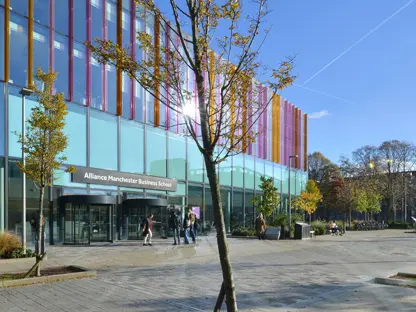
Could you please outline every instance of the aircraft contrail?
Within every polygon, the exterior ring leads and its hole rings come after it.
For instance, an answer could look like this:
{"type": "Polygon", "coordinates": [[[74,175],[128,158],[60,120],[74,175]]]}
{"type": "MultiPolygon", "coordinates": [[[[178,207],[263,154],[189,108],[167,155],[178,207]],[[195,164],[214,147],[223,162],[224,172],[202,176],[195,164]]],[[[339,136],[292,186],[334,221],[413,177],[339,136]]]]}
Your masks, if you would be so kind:
{"type": "Polygon", "coordinates": [[[313,79],[323,71],[329,67],[334,63],[340,58],[347,53],[364,40],[374,32],[378,30],[381,27],[387,22],[415,1],[416,0],[411,0],[402,7],[395,12],[384,20],[378,25],[357,41],[345,50],[321,69],[304,82],[303,84],[307,84],[309,82],[313,79]]]}
{"type": "Polygon", "coordinates": [[[306,90],[319,94],[335,99],[341,101],[351,104],[355,104],[355,102],[349,100],[336,96],[320,91],[313,89],[310,88],[303,85],[295,84],[292,85],[298,87],[299,87],[306,90]]]}

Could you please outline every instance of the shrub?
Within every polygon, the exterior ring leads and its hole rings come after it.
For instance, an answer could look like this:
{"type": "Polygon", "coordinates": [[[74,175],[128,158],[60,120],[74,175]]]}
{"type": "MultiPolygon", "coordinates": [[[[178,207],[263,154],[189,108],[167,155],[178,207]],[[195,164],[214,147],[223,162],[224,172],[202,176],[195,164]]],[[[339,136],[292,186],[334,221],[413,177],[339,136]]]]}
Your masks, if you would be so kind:
{"type": "Polygon", "coordinates": [[[7,232],[3,232],[5,233],[0,233],[0,258],[10,258],[10,256],[13,252],[13,251],[22,247],[21,244],[20,240],[17,236],[7,232]]]}
{"type": "Polygon", "coordinates": [[[256,236],[256,232],[255,229],[251,228],[243,227],[239,227],[241,228],[236,229],[232,232],[232,236],[245,236],[243,237],[252,236],[256,236]]]}
{"type": "Polygon", "coordinates": [[[397,223],[392,222],[390,223],[388,223],[388,228],[393,229],[410,229],[412,228],[412,224],[407,223],[395,222],[397,223]]]}
{"type": "Polygon", "coordinates": [[[314,231],[315,231],[315,235],[324,235],[326,233],[327,227],[327,223],[322,221],[313,221],[311,224],[311,230],[314,231]]]}

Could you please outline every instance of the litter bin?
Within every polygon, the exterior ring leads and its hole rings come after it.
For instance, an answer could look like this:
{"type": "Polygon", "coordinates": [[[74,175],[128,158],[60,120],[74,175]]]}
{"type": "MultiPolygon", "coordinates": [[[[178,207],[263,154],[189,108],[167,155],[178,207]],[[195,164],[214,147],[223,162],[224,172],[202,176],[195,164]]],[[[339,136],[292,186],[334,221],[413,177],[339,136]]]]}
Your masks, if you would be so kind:
{"type": "Polygon", "coordinates": [[[310,237],[310,225],[306,223],[296,222],[295,225],[295,229],[294,238],[297,239],[309,239],[310,237]]]}

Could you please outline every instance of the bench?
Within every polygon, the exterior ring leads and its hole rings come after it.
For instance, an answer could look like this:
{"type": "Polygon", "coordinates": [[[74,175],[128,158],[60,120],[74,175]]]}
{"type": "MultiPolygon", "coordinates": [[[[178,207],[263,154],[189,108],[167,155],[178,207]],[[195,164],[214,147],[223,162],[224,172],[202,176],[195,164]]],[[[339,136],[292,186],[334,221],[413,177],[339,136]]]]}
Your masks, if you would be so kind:
{"type": "Polygon", "coordinates": [[[315,231],[310,231],[310,236],[312,239],[315,235],[315,231]]]}

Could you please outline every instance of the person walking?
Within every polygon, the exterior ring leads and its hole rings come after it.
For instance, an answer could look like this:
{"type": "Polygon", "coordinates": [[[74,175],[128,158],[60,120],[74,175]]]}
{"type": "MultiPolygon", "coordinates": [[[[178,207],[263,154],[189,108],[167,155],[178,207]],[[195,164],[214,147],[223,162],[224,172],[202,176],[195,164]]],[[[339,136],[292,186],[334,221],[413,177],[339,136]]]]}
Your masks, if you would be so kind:
{"type": "Polygon", "coordinates": [[[143,225],[143,231],[144,241],[143,246],[152,246],[152,241],[151,243],[152,237],[152,221],[153,215],[151,214],[149,214],[147,218],[144,220],[143,225]]]}
{"type": "Polygon", "coordinates": [[[194,213],[190,212],[190,233],[193,243],[196,243],[196,236],[194,231],[194,227],[196,220],[196,215],[194,213]]]}
{"type": "Polygon", "coordinates": [[[256,219],[256,233],[259,240],[260,240],[264,239],[265,227],[265,223],[262,212],[261,214],[260,212],[258,216],[256,219]]]}
{"type": "Polygon", "coordinates": [[[199,221],[196,217],[195,220],[193,227],[193,230],[195,238],[196,241],[197,239],[197,235],[199,228],[199,221]]]}
{"type": "Polygon", "coordinates": [[[173,246],[174,245],[180,244],[180,228],[179,230],[180,225],[180,221],[178,216],[175,210],[173,209],[172,208],[169,220],[169,224],[170,230],[173,232],[174,242],[173,246]]]}
{"type": "Polygon", "coordinates": [[[184,219],[183,223],[184,237],[184,242],[185,244],[189,244],[189,240],[190,222],[190,217],[189,213],[186,213],[184,219]]]}

